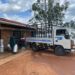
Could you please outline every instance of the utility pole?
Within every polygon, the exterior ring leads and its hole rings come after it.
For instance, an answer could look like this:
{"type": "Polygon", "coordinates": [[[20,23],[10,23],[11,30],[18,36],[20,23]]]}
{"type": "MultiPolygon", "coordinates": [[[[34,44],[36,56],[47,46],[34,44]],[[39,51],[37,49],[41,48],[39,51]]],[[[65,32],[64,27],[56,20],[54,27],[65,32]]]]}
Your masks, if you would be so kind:
{"type": "Polygon", "coordinates": [[[1,39],[1,23],[0,25],[0,41],[1,39]]]}
{"type": "MultiPolygon", "coordinates": [[[[46,23],[47,20],[46,20],[46,17],[44,21],[44,24],[45,24],[45,28],[44,28],[45,30],[42,29],[44,27],[42,26],[43,24],[40,24],[41,25],[41,28],[40,28],[41,30],[40,31],[41,31],[41,37],[43,37],[43,32],[44,32],[45,37],[47,36],[47,24],[46,23]]],[[[47,9],[47,6],[46,6],[46,0],[37,0],[37,3],[39,4],[42,9],[44,8],[45,11],[46,12],[47,9]],[[41,7],[41,5],[43,5],[43,8],[41,7]]],[[[39,32],[39,31],[38,31],[39,32]]],[[[40,33],[39,34],[40,34],[40,33]]]]}
{"type": "MultiPolygon", "coordinates": [[[[46,21],[47,21],[45,17],[45,37],[47,37],[47,26],[46,21]]],[[[44,0],[44,4],[45,12],[47,11],[47,7],[46,0],[44,0]]]]}
{"type": "Polygon", "coordinates": [[[53,15],[52,17],[53,10],[52,6],[53,8],[53,4],[54,0],[48,0],[48,25],[49,29],[48,30],[49,32],[47,33],[51,33],[51,38],[52,36],[52,25],[53,27],[52,22],[53,15]]]}

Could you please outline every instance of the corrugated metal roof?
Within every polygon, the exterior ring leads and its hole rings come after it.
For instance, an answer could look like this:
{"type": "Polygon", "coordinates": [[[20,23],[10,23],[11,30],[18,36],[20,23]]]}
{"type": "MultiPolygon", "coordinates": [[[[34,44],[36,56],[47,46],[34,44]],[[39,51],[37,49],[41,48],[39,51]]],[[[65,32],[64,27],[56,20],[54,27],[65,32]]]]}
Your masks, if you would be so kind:
{"type": "Polygon", "coordinates": [[[3,23],[11,25],[15,26],[13,25],[17,26],[30,28],[34,29],[36,29],[26,24],[15,21],[2,18],[0,18],[0,23],[3,23]]]}

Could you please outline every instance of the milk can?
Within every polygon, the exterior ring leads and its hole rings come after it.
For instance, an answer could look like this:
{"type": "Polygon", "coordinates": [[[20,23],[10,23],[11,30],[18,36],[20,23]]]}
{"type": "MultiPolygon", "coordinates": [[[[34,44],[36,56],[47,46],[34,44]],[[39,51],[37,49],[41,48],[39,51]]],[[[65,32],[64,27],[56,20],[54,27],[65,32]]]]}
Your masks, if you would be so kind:
{"type": "Polygon", "coordinates": [[[1,39],[0,42],[0,53],[3,53],[4,52],[4,48],[3,39],[1,39]]]}

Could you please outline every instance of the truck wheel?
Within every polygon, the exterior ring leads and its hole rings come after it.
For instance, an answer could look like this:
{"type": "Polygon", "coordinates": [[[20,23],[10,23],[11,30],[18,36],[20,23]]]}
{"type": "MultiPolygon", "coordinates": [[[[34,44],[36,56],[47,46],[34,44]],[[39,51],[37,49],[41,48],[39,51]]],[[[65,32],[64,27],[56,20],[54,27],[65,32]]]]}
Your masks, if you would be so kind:
{"type": "Polygon", "coordinates": [[[63,47],[61,46],[57,46],[55,49],[55,54],[59,56],[61,56],[65,55],[65,51],[63,47]]]}
{"type": "Polygon", "coordinates": [[[35,52],[38,51],[37,47],[36,46],[32,46],[32,50],[35,52]]]}

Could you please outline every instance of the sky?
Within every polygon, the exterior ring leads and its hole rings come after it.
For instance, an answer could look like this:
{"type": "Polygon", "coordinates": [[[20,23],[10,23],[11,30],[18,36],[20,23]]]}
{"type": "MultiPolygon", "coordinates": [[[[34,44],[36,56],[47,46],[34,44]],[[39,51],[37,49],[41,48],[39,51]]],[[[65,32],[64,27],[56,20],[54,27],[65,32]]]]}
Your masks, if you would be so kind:
{"type": "Polygon", "coordinates": [[[11,20],[18,21],[23,23],[27,23],[29,19],[33,17],[34,13],[33,15],[32,8],[32,4],[36,1],[34,0],[0,0],[0,18],[5,18],[11,20]]]}
{"type": "Polygon", "coordinates": [[[68,22],[72,20],[74,20],[75,22],[75,0],[66,0],[69,1],[69,6],[65,14],[65,21],[69,21],[68,22]]]}
{"type": "MultiPolygon", "coordinates": [[[[18,21],[24,23],[28,23],[28,20],[32,18],[34,15],[32,9],[32,5],[35,1],[36,3],[36,0],[0,0],[0,18],[5,18],[11,20],[18,21]]],[[[75,0],[68,0],[69,2],[69,7],[67,11],[66,12],[65,19],[64,20],[66,21],[75,20],[75,0]]],[[[59,1],[62,3],[65,1],[63,0],[59,1]]]]}

